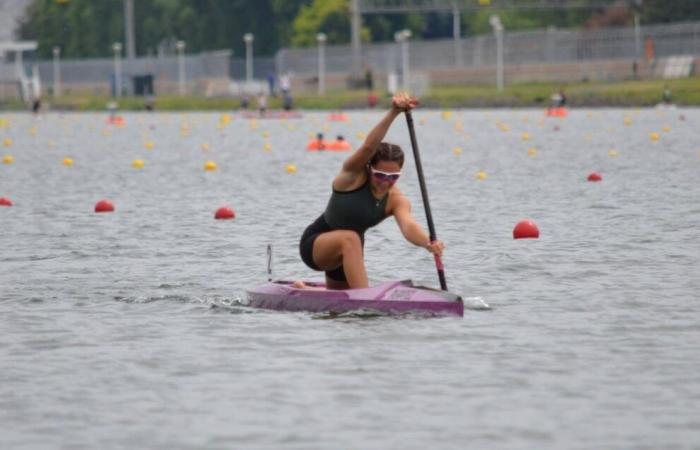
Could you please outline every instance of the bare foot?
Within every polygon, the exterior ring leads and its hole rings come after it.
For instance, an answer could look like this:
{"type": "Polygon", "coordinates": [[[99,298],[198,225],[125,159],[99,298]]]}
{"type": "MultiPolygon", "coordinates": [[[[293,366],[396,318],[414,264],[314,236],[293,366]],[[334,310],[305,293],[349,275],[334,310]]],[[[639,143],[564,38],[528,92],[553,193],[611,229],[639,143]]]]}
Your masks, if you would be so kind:
{"type": "Polygon", "coordinates": [[[292,283],[293,287],[297,289],[321,290],[325,290],[325,288],[321,286],[312,286],[308,285],[302,281],[301,280],[297,280],[292,283]]]}

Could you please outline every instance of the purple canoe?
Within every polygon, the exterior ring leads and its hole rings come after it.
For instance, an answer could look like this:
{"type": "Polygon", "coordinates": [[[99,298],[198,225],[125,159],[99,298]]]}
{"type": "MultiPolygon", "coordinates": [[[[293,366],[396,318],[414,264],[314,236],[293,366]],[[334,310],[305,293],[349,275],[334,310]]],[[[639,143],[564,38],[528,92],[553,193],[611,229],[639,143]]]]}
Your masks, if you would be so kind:
{"type": "Polygon", "coordinates": [[[414,313],[433,315],[452,315],[463,316],[464,307],[461,297],[449,292],[414,285],[410,279],[403,281],[388,281],[369,288],[341,290],[327,290],[322,283],[305,282],[311,288],[307,289],[294,288],[291,281],[274,281],[256,287],[247,291],[248,304],[254,307],[274,310],[341,313],[357,310],[368,310],[391,314],[414,313]]]}

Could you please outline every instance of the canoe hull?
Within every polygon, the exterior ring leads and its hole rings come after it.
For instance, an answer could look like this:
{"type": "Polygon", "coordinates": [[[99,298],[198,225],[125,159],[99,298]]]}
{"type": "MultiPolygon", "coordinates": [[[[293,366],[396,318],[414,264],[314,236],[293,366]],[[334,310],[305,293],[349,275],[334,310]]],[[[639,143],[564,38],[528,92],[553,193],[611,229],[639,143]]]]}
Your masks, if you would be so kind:
{"type": "Polygon", "coordinates": [[[368,310],[391,314],[416,313],[430,315],[450,315],[463,316],[463,302],[461,297],[451,293],[414,285],[411,280],[385,282],[366,289],[334,290],[326,290],[322,284],[307,283],[312,289],[298,289],[293,287],[291,281],[277,281],[264,284],[247,291],[248,304],[253,307],[283,311],[296,311],[340,313],[359,310],[368,310]]]}

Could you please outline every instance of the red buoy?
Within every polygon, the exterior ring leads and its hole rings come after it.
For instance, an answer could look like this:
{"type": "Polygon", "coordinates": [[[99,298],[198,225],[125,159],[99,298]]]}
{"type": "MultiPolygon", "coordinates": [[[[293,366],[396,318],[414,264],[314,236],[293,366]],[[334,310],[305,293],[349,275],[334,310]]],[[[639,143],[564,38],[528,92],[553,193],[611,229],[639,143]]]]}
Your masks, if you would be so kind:
{"type": "Polygon", "coordinates": [[[602,176],[600,173],[596,172],[593,172],[589,174],[587,180],[591,182],[597,182],[602,181],[602,176]]]}
{"type": "Polygon", "coordinates": [[[235,217],[235,213],[231,208],[227,207],[221,207],[216,210],[215,215],[215,219],[220,220],[225,220],[234,219],[235,217]]]}
{"type": "Polygon", "coordinates": [[[8,198],[4,197],[0,197],[0,206],[4,206],[9,207],[13,205],[12,201],[8,198]]]}
{"type": "Polygon", "coordinates": [[[99,201],[98,201],[95,206],[95,212],[97,213],[112,212],[114,211],[114,207],[113,203],[109,200],[104,199],[99,201]]]}
{"type": "Polygon", "coordinates": [[[539,230],[536,224],[530,220],[521,220],[521,221],[517,223],[513,230],[513,238],[516,239],[532,238],[535,239],[539,237],[539,230]]]}

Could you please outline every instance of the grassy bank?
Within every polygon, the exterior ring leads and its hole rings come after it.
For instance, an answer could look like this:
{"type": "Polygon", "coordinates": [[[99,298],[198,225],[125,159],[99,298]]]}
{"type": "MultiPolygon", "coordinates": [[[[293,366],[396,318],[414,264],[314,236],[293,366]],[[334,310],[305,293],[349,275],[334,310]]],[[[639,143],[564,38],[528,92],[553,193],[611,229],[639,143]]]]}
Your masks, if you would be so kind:
{"type": "MultiPolygon", "coordinates": [[[[563,86],[571,106],[588,107],[611,106],[651,106],[659,103],[664,86],[668,84],[673,93],[673,100],[676,104],[686,106],[700,106],[700,75],[694,77],[669,81],[659,80],[629,81],[610,83],[598,83],[588,82],[566,84],[550,83],[521,84],[506,86],[502,93],[492,86],[433,87],[430,93],[420,98],[424,107],[440,108],[528,107],[546,107],[552,93],[563,86]]],[[[366,92],[345,90],[330,92],[324,96],[300,94],[294,98],[295,108],[331,110],[361,108],[367,107],[366,92]]],[[[231,111],[240,108],[240,100],[236,98],[217,98],[162,96],[156,99],[156,110],[163,111],[209,110],[231,111]]],[[[52,109],[83,111],[95,110],[103,111],[110,98],[87,96],[65,96],[59,99],[50,99],[52,109]]],[[[119,104],[121,110],[144,110],[143,98],[121,98],[119,104]]],[[[27,107],[19,102],[0,102],[0,109],[23,110],[27,107]]],[[[281,98],[269,98],[269,109],[278,109],[282,107],[281,98]]],[[[388,106],[389,96],[379,97],[379,106],[388,106]]]]}

